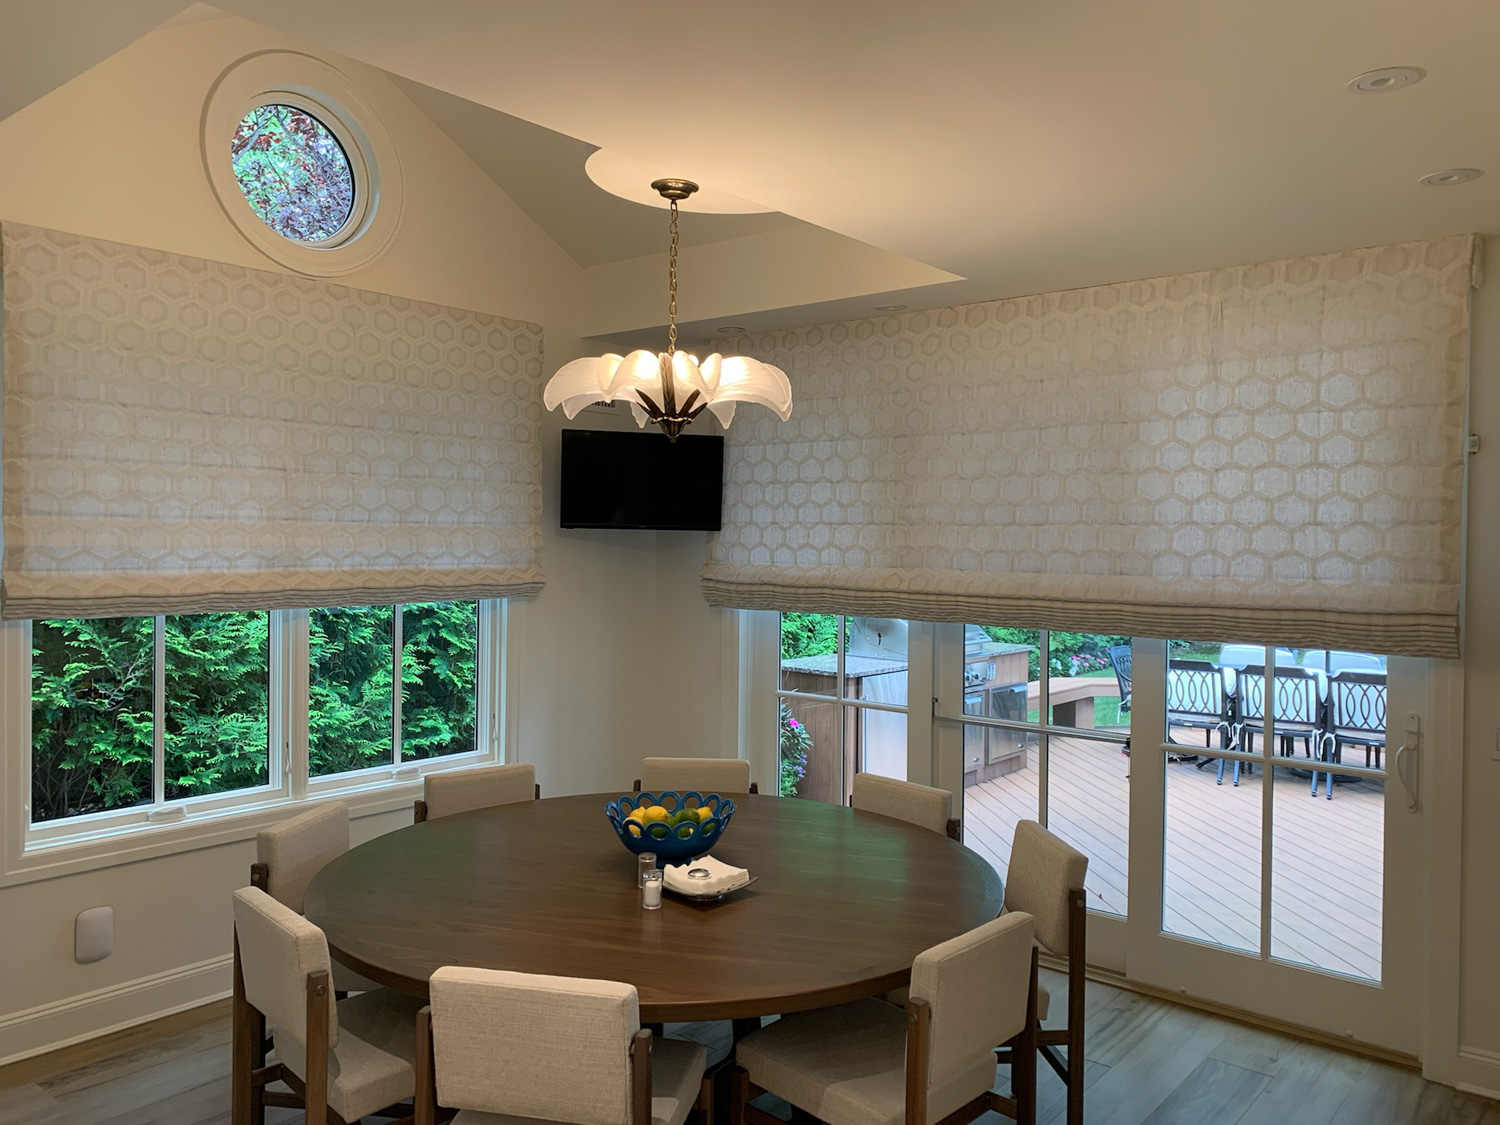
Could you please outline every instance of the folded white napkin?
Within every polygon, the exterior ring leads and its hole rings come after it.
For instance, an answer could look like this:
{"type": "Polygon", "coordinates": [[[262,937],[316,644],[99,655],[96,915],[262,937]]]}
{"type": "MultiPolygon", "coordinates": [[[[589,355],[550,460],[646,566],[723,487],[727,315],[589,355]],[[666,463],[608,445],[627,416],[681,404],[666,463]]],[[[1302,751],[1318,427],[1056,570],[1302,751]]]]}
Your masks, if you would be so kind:
{"type": "Polygon", "coordinates": [[[748,870],[723,863],[710,856],[705,857],[679,865],[666,865],[663,869],[665,888],[678,893],[693,895],[722,894],[739,888],[748,883],[750,878],[748,870]]]}

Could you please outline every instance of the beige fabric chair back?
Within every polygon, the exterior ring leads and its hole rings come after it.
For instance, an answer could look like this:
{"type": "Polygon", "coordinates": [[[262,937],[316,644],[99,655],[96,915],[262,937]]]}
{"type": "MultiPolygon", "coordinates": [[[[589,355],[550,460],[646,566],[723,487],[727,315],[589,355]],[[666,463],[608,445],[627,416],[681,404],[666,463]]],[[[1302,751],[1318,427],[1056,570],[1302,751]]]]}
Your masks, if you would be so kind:
{"type": "Polygon", "coordinates": [[[1005,909],[1031,914],[1035,919],[1036,937],[1049,952],[1062,956],[1068,953],[1069,891],[1083,888],[1089,858],[1034,821],[1024,820],[1017,823],[1005,883],[1005,909]]]}
{"type": "MultiPolygon", "coordinates": [[[[305,1031],[307,1024],[307,975],[317,971],[330,972],[331,964],[325,936],[318,927],[257,888],[249,887],[234,891],[233,911],[246,999],[270,1021],[279,1035],[289,1035],[301,1049],[297,1055],[305,1057],[305,1031]]],[[[338,1021],[334,988],[327,988],[329,1048],[338,1046],[338,1021]]]]}
{"type": "Polygon", "coordinates": [[[519,763],[429,774],[424,777],[424,796],[429,820],[472,810],[531,800],[535,797],[535,770],[533,764],[519,763]]]}
{"type": "Polygon", "coordinates": [[[332,802],[263,830],[257,834],[257,862],[266,866],[268,873],[267,892],[277,901],[298,913],[302,912],[305,891],[312,879],[328,862],[349,850],[350,843],[348,806],[342,802],[332,802]]]}
{"type": "Polygon", "coordinates": [[[1033,930],[1031,916],[1013,912],[919,954],[913,964],[910,997],[927,1001],[931,1007],[929,1089],[967,1071],[1025,1027],[1029,993],[1033,930]]]}
{"type": "Polygon", "coordinates": [[[641,786],[644,791],[658,793],[668,790],[681,792],[690,791],[725,794],[749,794],[751,774],[749,761],[740,759],[648,757],[642,761],[641,786]]]}
{"type": "Polygon", "coordinates": [[[434,1066],[439,1104],[453,1108],[590,1125],[629,1125],[631,1094],[629,1042],[639,1027],[638,994],[633,986],[621,983],[447,966],[436,971],[430,980],[434,1066]]]}
{"type": "Polygon", "coordinates": [[[856,809],[902,820],[945,835],[951,814],[951,794],[945,790],[868,773],[858,773],[853,777],[852,802],[856,809]]]}

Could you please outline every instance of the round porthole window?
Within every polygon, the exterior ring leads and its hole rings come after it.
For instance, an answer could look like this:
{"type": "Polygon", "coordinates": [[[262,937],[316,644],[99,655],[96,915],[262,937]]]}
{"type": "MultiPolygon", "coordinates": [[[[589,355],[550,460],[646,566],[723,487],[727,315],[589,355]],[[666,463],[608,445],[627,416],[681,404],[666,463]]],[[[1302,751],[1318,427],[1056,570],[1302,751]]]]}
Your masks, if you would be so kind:
{"type": "Polygon", "coordinates": [[[335,237],[345,228],[354,212],[356,185],[349,158],[334,132],[311,112],[295,105],[269,104],[255,108],[240,121],[228,149],[237,185],[253,211],[272,231],[295,242],[316,244],[335,237]]]}
{"type": "Polygon", "coordinates": [[[201,139],[205,170],[228,220],[246,240],[271,259],[298,272],[322,276],[341,275],[371,264],[391,243],[401,214],[402,178],[393,143],[369,103],[346,75],[320,59],[294,52],[272,51],[248,56],[227,69],[210,93],[203,118],[201,139]]]}

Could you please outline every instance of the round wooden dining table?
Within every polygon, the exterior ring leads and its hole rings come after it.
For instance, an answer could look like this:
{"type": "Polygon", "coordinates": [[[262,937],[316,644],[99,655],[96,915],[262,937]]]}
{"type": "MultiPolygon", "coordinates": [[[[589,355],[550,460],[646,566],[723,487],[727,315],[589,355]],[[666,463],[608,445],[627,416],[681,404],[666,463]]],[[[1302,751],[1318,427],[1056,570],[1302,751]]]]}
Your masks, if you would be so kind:
{"type": "Polygon", "coordinates": [[[997,917],[1004,898],[1000,880],[986,860],[946,836],[890,818],[822,802],[754,795],[734,798],[738,809],[712,853],[716,859],[748,869],[756,882],[709,904],[664,895],[661,910],[643,910],[636,882],[637,858],[623,847],[603,812],[613,793],[520,802],[427,821],[377,837],[331,862],[315,877],[304,896],[305,915],[325,932],[332,957],[378,983],[425,999],[430,973],[446,964],[629,982],[637,987],[643,1023],[737,1019],[803,1010],[851,1001],[905,985],[917,953],[997,917]]]}

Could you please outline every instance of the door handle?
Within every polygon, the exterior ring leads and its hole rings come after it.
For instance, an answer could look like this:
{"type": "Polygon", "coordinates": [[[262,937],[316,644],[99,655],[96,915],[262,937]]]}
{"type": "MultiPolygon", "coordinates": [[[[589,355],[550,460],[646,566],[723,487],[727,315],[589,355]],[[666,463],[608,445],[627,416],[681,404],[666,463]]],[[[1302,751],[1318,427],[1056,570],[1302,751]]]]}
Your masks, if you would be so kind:
{"type": "Polygon", "coordinates": [[[1395,773],[1405,792],[1408,811],[1412,813],[1417,812],[1420,804],[1420,714],[1410,712],[1407,717],[1406,733],[1407,739],[1395,752],[1393,765],[1395,773]],[[1414,761],[1417,767],[1416,771],[1409,779],[1406,767],[1407,761],[1414,761]]]}

